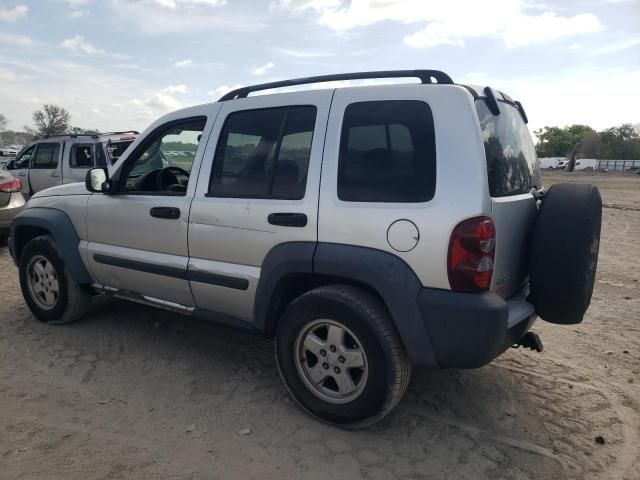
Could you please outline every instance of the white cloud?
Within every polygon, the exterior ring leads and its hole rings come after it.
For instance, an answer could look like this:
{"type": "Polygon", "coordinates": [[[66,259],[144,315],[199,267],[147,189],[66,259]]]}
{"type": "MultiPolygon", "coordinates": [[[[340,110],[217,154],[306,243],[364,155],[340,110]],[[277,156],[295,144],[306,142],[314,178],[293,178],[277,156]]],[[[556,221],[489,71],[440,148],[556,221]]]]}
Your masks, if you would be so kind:
{"type": "Polygon", "coordinates": [[[213,90],[206,93],[210,96],[218,98],[233,90],[244,87],[246,85],[241,84],[237,84],[232,86],[226,85],[222,85],[213,90]]]}
{"type": "Polygon", "coordinates": [[[96,47],[88,42],[84,41],[84,37],[80,35],[77,35],[73,37],[63,40],[60,44],[61,47],[72,52],[77,54],[96,55],[104,55],[106,54],[105,50],[96,47]]]}
{"type": "Polygon", "coordinates": [[[220,6],[226,4],[226,0],[149,0],[145,3],[155,4],[159,6],[174,10],[178,7],[193,6],[220,6]]]}
{"type": "Polygon", "coordinates": [[[193,61],[190,59],[186,59],[178,61],[177,61],[173,63],[173,66],[177,68],[183,68],[190,67],[194,65],[193,61]]]}
{"type": "Polygon", "coordinates": [[[158,110],[162,112],[167,112],[179,109],[182,106],[180,102],[170,95],[162,93],[156,93],[151,99],[146,102],[146,106],[147,105],[154,109],[158,110]]]}
{"type": "Polygon", "coordinates": [[[226,2],[216,0],[110,0],[113,14],[119,16],[123,21],[135,23],[138,30],[146,34],[155,35],[160,35],[172,33],[191,34],[204,31],[209,33],[213,31],[254,32],[265,27],[264,16],[252,15],[248,13],[234,14],[228,9],[218,8],[226,2]]]}
{"type": "Polygon", "coordinates": [[[23,35],[8,33],[0,31],[0,44],[3,44],[18,47],[31,47],[37,45],[37,43],[31,37],[23,35]]]}
{"type": "Polygon", "coordinates": [[[254,68],[250,70],[251,75],[256,75],[260,76],[265,74],[274,68],[275,64],[273,62],[269,62],[265,64],[254,68]]]}
{"type": "Polygon", "coordinates": [[[422,0],[354,0],[347,2],[336,0],[279,0],[279,8],[295,12],[311,11],[316,16],[318,23],[338,32],[342,32],[387,21],[393,21],[408,25],[427,24],[422,28],[404,37],[405,45],[416,48],[425,48],[440,45],[465,46],[465,39],[485,37],[501,38],[507,47],[514,47],[544,42],[575,35],[598,32],[603,28],[598,17],[589,13],[582,13],[572,16],[561,16],[549,10],[537,16],[524,13],[528,6],[524,0],[495,0],[489,5],[477,0],[448,0],[444,2],[429,2],[422,0]]]}
{"type": "Polygon", "coordinates": [[[169,86],[163,89],[162,93],[172,94],[177,93],[187,94],[187,86],[183,84],[178,85],[170,86],[169,86]]]}
{"type": "Polygon", "coordinates": [[[0,80],[4,80],[9,81],[15,80],[16,77],[14,73],[10,71],[0,68],[0,80]]]}
{"type": "Polygon", "coordinates": [[[640,46],[640,37],[636,37],[617,43],[613,43],[596,49],[591,52],[594,55],[606,54],[613,53],[624,50],[640,46]]]}
{"type": "Polygon", "coordinates": [[[84,9],[86,10],[73,10],[69,13],[69,17],[73,19],[76,19],[81,18],[86,16],[90,13],[89,10],[84,9]]]}
{"type": "Polygon", "coordinates": [[[14,22],[21,18],[26,16],[28,12],[28,7],[24,5],[18,5],[12,8],[0,8],[0,21],[14,22]]]}

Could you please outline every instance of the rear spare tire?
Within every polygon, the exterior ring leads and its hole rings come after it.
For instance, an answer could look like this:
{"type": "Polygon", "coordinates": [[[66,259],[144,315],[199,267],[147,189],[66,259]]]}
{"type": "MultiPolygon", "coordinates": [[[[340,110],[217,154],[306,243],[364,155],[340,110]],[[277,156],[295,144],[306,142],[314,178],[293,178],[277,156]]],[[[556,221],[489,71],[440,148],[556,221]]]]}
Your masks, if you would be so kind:
{"type": "Polygon", "coordinates": [[[535,306],[536,312],[543,320],[558,324],[576,324],[581,322],[590,303],[595,279],[600,239],[602,210],[602,201],[597,187],[589,184],[571,183],[551,185],[544,198],[534,223],[529,263],[531,301],[535,306]]]}

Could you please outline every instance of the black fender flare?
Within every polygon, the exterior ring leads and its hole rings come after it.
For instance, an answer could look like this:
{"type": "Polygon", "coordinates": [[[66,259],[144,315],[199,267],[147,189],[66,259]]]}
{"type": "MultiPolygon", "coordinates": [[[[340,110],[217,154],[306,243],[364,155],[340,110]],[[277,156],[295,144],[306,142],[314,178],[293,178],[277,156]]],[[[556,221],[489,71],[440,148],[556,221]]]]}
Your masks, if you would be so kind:
{"type": "Polygon", "coordinates": [[[23,246],[20,233],[22,227],[36,227],[44,229],[51,233],[64,260],[65,266],[78,284],[89,284],[94,281],[82,261],[78,247],[80,239],[71,220],[66,213],[60,210],[46,207],[32,207],[24,210],[17,215],[13,221],[11,229],[10,249],[17,265],[23,246]]]}
{"type": "Polygon", "coordinates": [[[268,331],[271,324],[279,319],[272,317],[269,305],[272,298],[278,298],[278,286],[284,277],[291,274],[309,274],[334,277],[351,281],[368,287],[381,297],[387,308],[411,359],[418,365],[437,368],[438,364],[430,340],[429,332],[418,306],[417,298],[422,288],[422,284],[412,269],[399,257],[390,253],[372,248],[320,242],[291,242],[275,246],[267,255],[263,263],[254,306],[255,325],[259,330],[268,331]]]}

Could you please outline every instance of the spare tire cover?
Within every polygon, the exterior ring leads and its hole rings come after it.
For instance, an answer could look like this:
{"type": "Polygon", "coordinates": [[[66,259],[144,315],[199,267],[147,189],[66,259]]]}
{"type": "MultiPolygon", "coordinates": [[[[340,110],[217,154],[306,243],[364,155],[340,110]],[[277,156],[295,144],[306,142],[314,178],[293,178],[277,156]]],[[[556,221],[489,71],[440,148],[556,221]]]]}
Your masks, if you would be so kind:
{"type": "Polygon", "coordinates": [[[588,184],[573,183],[553,184],[544,197],[534,223],[529,262],[530,284],[530,300],[535,306],[536,312],[543,320],[558,324],[576,324],[581,322],[591,300],[596,271],[601,227],[602,205],[600,194],[596,186],[588,184]]]}

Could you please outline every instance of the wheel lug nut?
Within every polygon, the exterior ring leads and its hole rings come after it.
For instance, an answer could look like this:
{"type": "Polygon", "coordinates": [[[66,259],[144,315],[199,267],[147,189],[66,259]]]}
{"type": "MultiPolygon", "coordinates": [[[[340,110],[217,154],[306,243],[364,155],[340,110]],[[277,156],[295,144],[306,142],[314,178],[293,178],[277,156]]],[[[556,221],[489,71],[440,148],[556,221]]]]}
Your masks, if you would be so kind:
{"type": "Polygon", "coordinates": [[[340,363],[345,363],[345,357],[341,356],[340,356],[338,360],[339,360],[340,363]]]}
{"type": "Polygon", "coordinates": [[[332,352],[336,352],[336,347],[333,345],[330,346],[330,351],[332,352]]]}
{"type": "Polygon", "coordinates": [[[321,351],[320,349],[320,355],[322,356],[326,356],[327,354],[326,350],[322,349],[321,351]]]}
{"type": "Polygon", "coordinates": [[[328,362],[327,364],[326,362],[322,364],[322,366],[325,370],[329,368],[328,362]]]}
{"type": "Polygon", "coordinates": [[[335,373],[338,374],[340,373],[340,369],[339,367],[335,367],[334,370],[335,373]]]}

